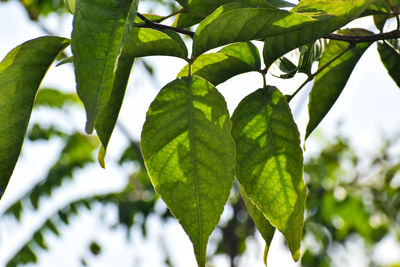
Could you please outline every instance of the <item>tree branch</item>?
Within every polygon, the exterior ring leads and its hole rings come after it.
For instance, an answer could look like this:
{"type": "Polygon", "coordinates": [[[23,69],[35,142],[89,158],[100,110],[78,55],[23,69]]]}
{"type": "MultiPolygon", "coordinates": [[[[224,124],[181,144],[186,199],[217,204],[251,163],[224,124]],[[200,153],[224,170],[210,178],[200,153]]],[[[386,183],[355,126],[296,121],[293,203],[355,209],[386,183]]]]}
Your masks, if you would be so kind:
{"type": "Polygon", "coordinates": [[[332,33],[328,35],[324,38],[332,40],[345,41],[353,44],[363,42],[373,42],[381,40],[386,40],[391,39],[400,38],[400,31],[398,30],[394,30],[389,32],[376,34],[368,35],[357,36],[347,35],[341,35],[332,33]]]}
{"type": "Polygon", "coordinates": [[[166,29],[170,30],[183,34],[190,36],[192,39],[194,35],[194,32],[183,29],[170,26],[154,22],[146,18],[146,17],[139,13],[137,13],[137,16],[146,23],[142,24],[136,24],[135,27],[144,28],[151,28],[166,29]]]}

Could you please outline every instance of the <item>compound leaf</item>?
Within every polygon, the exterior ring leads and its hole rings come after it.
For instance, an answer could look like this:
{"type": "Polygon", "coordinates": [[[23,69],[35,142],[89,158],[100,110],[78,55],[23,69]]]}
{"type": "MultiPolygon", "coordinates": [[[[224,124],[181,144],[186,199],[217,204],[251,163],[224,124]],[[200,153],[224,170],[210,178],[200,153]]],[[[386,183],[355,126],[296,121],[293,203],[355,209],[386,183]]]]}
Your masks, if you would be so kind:
{"type": "Polygon", "coordinates": [[[8,183],[20,153],[36,94],[40,84],[49,67],[61,51],[63,51],[70,43],[68,39],[57,37],[42,37],[28,41],[13,49],[8,54],[0,64],[0,148],[0,197],[1,197],[8,183]]]}
{"type": "Polygon", "coordinates": [[[235,151],[233,141],[230,133],[231,125],[225,100],[213,85],[201,78],[195,77],[184,77],[174,80],[163,88],[150,106],[142,132],[141,147],[145,164],[155,189],[181,224],[193,243],[197,261],[199,266],[205,266],[206,249],[209,236],[216,226],[229,195],[235,172],[235,151]]]}
{"type": "MultiPolygon", "coordinates": [[[[359,43],[352,48],[351,48],[349,43],[341,41],[330,41],[323,52],[319,63],[319,67],[323,66],[331,61],[343,52],[345,53],[335,60],[327,67],[316,76],[312,90],[310,94],[309,111],[309,120],[306,131],[306,138],[310,135],[329,111],[340,95],[346,84],[353,70],[360,58],[368,47],[369,47],[370,43],[359,43]]],[[[349,35],[368,35],[372,34],[371,32],[363,29],[349,29],[339,31],[340,34],[349,35]]]]}
{"type": "Polygon", "coordinates": [[[303,157],[300,142],[299,132],[293,119],[286,99],[279,90],[271,86],[256,91],[243,99],[236,109],[232,117],[233,128],[232,132],[236,145],[236,176],[243,187],[248,197],[265,216],[271,224],[283,233],[288,244],[294,260],[298,260],[300,256],[300,242],[302,237],[303,217],[306,194],[306,187],[302,176],[303,166],[303,157]]]}
{"type": "MultiPolygon", "coordinates": [[[[203,78],[210,82],[215,86],[223,82],[236,75],[251,71],[256,71],[260,69],[261,63],[259,52],[255,45],[250,42],[244,42],[240,43],[236,43],[225,47],[216,53],[204,54],[198,57],[192,64],[192,74],[203,78]]],[[[182,69],[178,75],[179,77],[188,75],[188,65],[182,69]]]]}

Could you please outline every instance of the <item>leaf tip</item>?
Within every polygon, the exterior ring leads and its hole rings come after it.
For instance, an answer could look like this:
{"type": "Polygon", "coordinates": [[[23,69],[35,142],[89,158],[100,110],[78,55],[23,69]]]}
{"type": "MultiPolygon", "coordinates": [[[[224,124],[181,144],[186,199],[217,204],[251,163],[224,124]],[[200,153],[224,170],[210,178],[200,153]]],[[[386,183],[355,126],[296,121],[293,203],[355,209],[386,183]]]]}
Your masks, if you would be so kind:
{"type": "Polygon", "coordinates": [[[105,160],[106,150],[104,146],[102,145],[100,148],[100,149],[98,153],[98,161],[100,165],[104,170],[105,168],[105,160]]]}

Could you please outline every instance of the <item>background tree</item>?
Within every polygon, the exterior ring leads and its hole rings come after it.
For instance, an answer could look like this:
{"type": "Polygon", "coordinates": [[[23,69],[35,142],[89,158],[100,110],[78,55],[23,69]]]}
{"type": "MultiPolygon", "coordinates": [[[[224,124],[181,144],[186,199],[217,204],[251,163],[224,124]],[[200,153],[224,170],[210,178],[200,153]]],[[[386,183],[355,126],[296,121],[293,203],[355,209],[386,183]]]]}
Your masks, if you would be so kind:
{"type": "MultiPolygon", "coordinates": [[[[378,167],[383,174],[364,180],[362,173],[352,173],[342,167],[343,163],[356,168],[358,161],[344,140],[339,140],[303,165],[309,190],[306,217],[303,234],[303,216],[306,191],[302,177],[303,159],[298,132],[288,104],[307,83],[315,79],[309,103],[310,120],[305,135],[309,136],[338,98],[360,57],[373,42],[383,41],[377,46],[382,60],[392,78],[397,81],[396,63],[398,30],[382,32],[385,20],[397,16],[397,4],[384,1],[351,1],[344,3],[303,1],[296,6],[282,1],[263,1],[211,4],[197,5],[197,1],[170,3],[170,16],[136,14],[137,1],[117,3],[104,1],[100,3],[68,1],[68,9],[75,14],[72,38],[73,58],[64,59],[61,64],[74,62],[78,94],[84,104],[87,115],[86,131],[90,133],[95,127],[101,143],[98,161],[104,167],[105,152],[119,112],[131,68],[135,58],[153,55],[166,55],[184,58],[189,63],[178,75],[181,79],[174,80],[162,89],[149,109],[142,134],[142,157],[138,142],[125,133],[130,144],[117,162],[134,161],[137,167],[123,191],[91,196],[73,200],[46,219],[9,262],[11,266],[36,260],[35,248],[47,248],[42,234],[49,230],[58,233],[58,223],[68,223],[71,216],[98,203],[106,206],[110,203],[118,207],[118,224],[126,225],[128,229],[139,223],[146,234],[146,219],[151,213],[167,220],[171,214],[165,209],[161,213],[156,210],[158,196],[153,190],[145,168],[146,163],[153,185],[183,226],[193,243],[198,264],[203,267],[208,238],[218,222],[229,193],[233,214],[229,219],[218,226],[224,235],[216,241],[216,253],[228,253],[232,267],[236,258],[244,252],[246,238],[254,233],[254,226],[244,210],[248,211],[267,243],[267,250],[276,228],[283,233],[295,260],[300,258],[300,241],[303,235],[314,241],[306,245],[301,264],[313,266],[329,264],[332,256],[329,252],[332,247],[344,245],[355,235],[363,238],[366,247],[381,240],[390,230],[398,236],[398,197],[395,179],[399,166],[384,153],[369,165],[378,167]],[[232,117],[232,127],[223,97],[214,87],[235,75],[250,71],[260,72],[264,81],[263,88],[252,93],[239,104],[232,117]],[[268,85],[267,74],[272,63],[281,70],[281,79],[291,78],[297,73],[304,73],[308,78],[290,95],[285,96],[276,88],[268,85]],[[372,15],[380,33],[361,29],[344,29],[331,33],[358,17],[372,15]],[[192,54],[189,58],[186,46],[177,32],[193,38],[192,54]],[[265,66],[261,66],[258,47],[248,41],[264,39],[263,57],[265,66]],[[297,59],[280,57],[296,48],[297,59]],[[172,16],[176,16],[173,27],[161,22],[172,16]],[[204,54],[208,49],[229,44],[217,52],[204,54]],[[200,23],[195,32],[186,28],[200,23]],[[231,186],[235,173],[242,187],[236,182],[231,186]]],[[[49,89],[41,89],[35,98],[36,91],[49,65],[71,41],[56,37],[47,37],[29,41],[11,52],[1,63],[2,114],[8,119],[2,122],[3,169],[1,179],[2,191],[6,187],[21,147],[32,104],[71,110],[69,104],[78,102],[78,96],[49,89]],[[14,93],[15,87],[24,89],[14,93]]],[[[28,203],[37,210],[42,198],[52,193],[67,178],[72,178],[74,171],[94,161],[93,152],[99,145],[97,138],[74,131],[69,132],[52,125],[36,125],[31,126],[28,137],[32,140],[58,138],[65,143],[57,161],[50,169],[45,179],[27,192],[26,196],[12,204],[5,213],[20,219],[22,210],[28,203]]],[[[24,4],[30,18],[37,22],[41,9],[45,16],[47,5],[24,4]]],[[[94,240],[88,248],[94,254],[101,252],[101,246],[94,240]]],[[[61,3],[53,3],[56,10],[60,10],[61,3]]],[[[150,65],[143,63],[147,70],[151,71],[150,65]]],[[[165,264],[171,264],[168,255],[165,264]]]]}

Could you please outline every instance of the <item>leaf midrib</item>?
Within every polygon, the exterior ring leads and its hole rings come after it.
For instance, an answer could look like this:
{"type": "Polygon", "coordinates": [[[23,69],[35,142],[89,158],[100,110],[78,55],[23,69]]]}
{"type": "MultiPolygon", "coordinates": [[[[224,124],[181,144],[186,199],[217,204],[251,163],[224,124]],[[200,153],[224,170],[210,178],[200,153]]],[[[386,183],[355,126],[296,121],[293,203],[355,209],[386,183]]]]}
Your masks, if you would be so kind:
{"type": "Polygon", "coordinates": [[[193,82],[190,76],[188,83],[188,104],[187,102],[189,112],[188,113],[188,131],[189,143],[191,154],[190,152],[193,169],[193,173],[195,193],[196,202],[196,213],[198,226],[198,233],[200,245],[202,242],[202,237],[203,227],[201,217],[201,202],[199,188],[199,181],[197,165],[198,160],[197,159],[196,154],[195,135],[194,137],[195,128],[193,124],[195,119],[194,110],[195,108],[193,104],[193,91],[192,93],[193,86],[193,82]]]}

